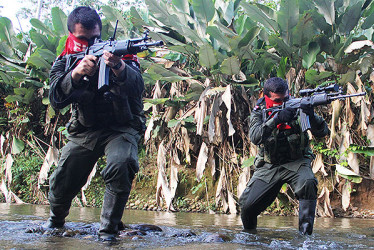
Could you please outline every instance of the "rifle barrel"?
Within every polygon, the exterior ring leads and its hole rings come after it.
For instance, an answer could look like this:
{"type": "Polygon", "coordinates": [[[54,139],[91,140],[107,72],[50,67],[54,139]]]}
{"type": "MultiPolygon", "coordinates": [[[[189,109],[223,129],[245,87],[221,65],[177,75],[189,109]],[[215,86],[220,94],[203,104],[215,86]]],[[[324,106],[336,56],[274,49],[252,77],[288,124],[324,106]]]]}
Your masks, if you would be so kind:
{"type": "Polygon", "coordinates": [[[366,92],[359,92],[361,93],[351,94],[345,95],[335,96],[328,98],[331,100],[341,99],[349,97],[362,96],[366,95],[366,92]]]}

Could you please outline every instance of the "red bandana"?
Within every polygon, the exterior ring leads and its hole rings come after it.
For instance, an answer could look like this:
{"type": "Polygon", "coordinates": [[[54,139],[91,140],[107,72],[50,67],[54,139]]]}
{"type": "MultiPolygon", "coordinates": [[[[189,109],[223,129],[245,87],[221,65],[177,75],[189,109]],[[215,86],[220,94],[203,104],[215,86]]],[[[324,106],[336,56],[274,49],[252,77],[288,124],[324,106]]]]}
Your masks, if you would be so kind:
{"type": "MultiPolygon", "coordinates": [[[[284,103],[282,102],[276,102],[272,100],[266,95],[265,94],[266,109],[271,108],[275,106],[281,105],[284,103]]],[[[291,129],[291,126],[288,125],[284,123],[280,123],[282,124],[278,124],[277,127],[280,130],[284,130],[291,129]]],[[[270,115],[270,112],[269,113],[270,115]]]]}
{"type": "MultiPolygon", "coordinates": [[[[66,41],[64,50],[59,57],[60,58],[65,55],[72,54],[73,54],[84,51],[88,46],[88,41],[75,37],[72,33],[69,32],[69,35],[66,41]]],[[[129,54],[125,55],[124,55],[122,59],[125,60],[131,60],[137,63],[139,68],[140,63],[138,59],[137,55],[129,54]]]]}
{"type": "Polygon", "coordinates": [[[69,35],[67,39],[65,44],[65,48],[63,52],[61,53],[60,57],[61,57],[68,54],[73,54],[84,51],[88,46],[88,41],[75,37],[72,33],[69,32],[69,35]]]}

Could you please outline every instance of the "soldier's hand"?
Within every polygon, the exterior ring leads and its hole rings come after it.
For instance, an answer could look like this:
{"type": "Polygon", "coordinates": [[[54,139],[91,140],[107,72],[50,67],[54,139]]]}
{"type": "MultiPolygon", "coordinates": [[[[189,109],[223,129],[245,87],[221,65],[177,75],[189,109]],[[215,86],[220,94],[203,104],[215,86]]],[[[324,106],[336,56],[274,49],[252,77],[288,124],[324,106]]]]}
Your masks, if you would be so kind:
{"type": "Polygon", "coordinates": [[[314,110],[311,104],[309,104],[301,103],[300,106],[301,110],[307,115],[311,118],[312,117],[314,117],[314,110]]]}
{"type": "Polygon", "coordinates": [[[105,50],[104,51],[103,56],[105,64],[114,70],[119,70],[123,67],[124,63],[121,56],[117,56],[105,50]]]}
{"type": "Polygon", "coordinates": [[[83,76],[93,76],[96,72],[98,68],[97,61],[98,63],[98,58],[92,55],[86,55],[81,61],[74,69],[72,72],[72,77],[75,82],[78,83],[83,76]]]}
{"type": "Polygon", "coordinates": [[[293,108],[289,107],[287,107],[279,112],[277,116],[275,117],[277,124],[282,123],[290,122],[290,121],[294,119],[297,110],[293,108]]]}

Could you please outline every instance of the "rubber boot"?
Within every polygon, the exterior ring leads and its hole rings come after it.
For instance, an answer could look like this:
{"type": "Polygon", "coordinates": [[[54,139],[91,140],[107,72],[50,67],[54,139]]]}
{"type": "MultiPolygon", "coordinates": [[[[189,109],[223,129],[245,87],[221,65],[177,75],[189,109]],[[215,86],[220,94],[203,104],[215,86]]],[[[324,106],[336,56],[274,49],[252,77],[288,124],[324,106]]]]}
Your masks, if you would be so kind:
{"type": "Polygon", "coordinates": [[[116,242],[116,236],[119,230],[119,226],[122,225],[121,220],[126,203],[128,198],[128,194],[120,195],[115,194],[106,189],[104,196],[104,199],[101,214],[101,222],[99,231],[98,236],[101,241],[116,242]]]}
{"type": "Polygon", "coordinates": [[[301,235],[307,235],[305,234],[311,235],[313,231],[314,220],[315,216],[316,206],[316,200],[304,200],[300,199],[299,202],[299,231],[301,235]]]}
{"type": "Polygon", "coordinates": [[[65,218],[68,216],[70,207],[70,202],[69,204],[59,205],[51,204],[50,207],[50,216],[46,223],[43,226],[43,228],[49,229],[56,228],[63,228],[65,223],[65,218]]]}
{"type": "Polygon", "coordinates": [[[242,215],[241,217],[244,229],[243,231],[251,233],[255,233],[257,232],[256,227],[257,229],[257,216],[248,216],[242,215]]]}

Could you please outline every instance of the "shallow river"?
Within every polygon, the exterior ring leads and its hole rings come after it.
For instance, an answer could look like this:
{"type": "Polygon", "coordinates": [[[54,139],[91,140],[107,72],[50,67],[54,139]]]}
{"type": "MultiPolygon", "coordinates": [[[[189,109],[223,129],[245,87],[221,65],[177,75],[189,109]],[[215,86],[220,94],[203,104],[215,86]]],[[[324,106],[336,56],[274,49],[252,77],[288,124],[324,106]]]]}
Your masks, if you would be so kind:
{"type": "Polygon", "coordinates": [[[316,219],[314,232],[312,236],[300,236],[297,231],[298,221],[297,217],[285,217],[263,216],[259,218],[258,230],[256,234],[242,232],[240,217],[236,215],[216,215],[196,213],[174,213],[133,210],[125,210],[123,218],[124,223],[133,228],[140,224],[151,224],[159,226],[163,231],[149,232],[141,236],[128,236],[122,233],[117,244],[111,245],[97,241],[96,231],[99,226],[100,209],[94,208],[72,208],[67,220],[67,227],[72,232],[81,232],[66,234],[64,238],[61,234],[35,233],[26,233],[27,229],[40,225],[48,218],[49,206],[33,205],[20,205],[0,203],[0,249],[122,249],[126,248],[135,249],[156,249],[160,248],[179,249],[374,249],[374,220],[341,218],[337,219],[323,218],[316,219]]]}

